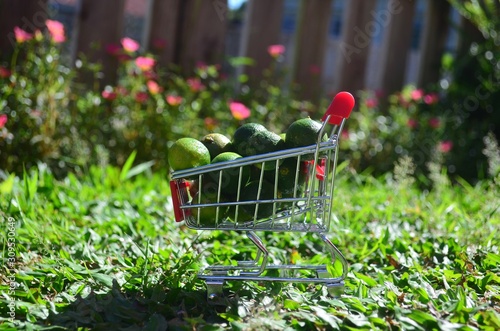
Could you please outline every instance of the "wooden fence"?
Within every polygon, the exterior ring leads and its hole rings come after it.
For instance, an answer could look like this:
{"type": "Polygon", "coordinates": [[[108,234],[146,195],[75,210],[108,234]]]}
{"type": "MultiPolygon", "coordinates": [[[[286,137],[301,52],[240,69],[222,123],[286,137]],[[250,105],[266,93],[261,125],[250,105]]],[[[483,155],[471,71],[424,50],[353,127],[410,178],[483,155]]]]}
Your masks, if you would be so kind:
{"type": "MultiPolygon", "coordinates": [[[[377,74],[375,87],[387,94],[398,90],[404,85],[415,11],[416,0],[388,0],[386,7],[375,9],[376,0],[350,0],[346,2],[342,18],[342,35],[338,44],[337,56],[334,67],[334,91],[343,90],[354,91],[366,88],[366,75],[373,38],[383,36],[378,52],[377,74]]],[[[148,6],[142,46],[156,53],[161,64],[179,64],[187,75],[198,62],[217,63],[222,59],[228,26],[228,0],[147,0],[148,6]],[[159,40],[166,40],[166,46],[160,52],[152,46],[159,40]]],[[[333,0],[296,0],[301,2],[297,15],[292,60],[291,81],[302,86],[302,97],[315,101],[321,95],[326,50],[328,43],[328,32],[333,0]]],[[[117,63],[104,49],[107,44],[118,43],[122,37],[125,0],[80,0],[76,27],[79,32],[74,39],[76,52],[82,52],[92,61],[101,61],[104,66],[104,84],[112,83],[115,79],[117,63]]],[[[271,58],[267,52],[267,45],[281,43],[281,25],[285,0],[248,0],[239,48],[239,55],[255,58],[256,66],[246,69],[252,80],[258,79],[264,68],[269,65],[271,58]]],[[[420,0],[425,2],[425,18],[420,38],[417,85],[423,87],[439,81],[439,69],[449,29],[448,21],[450,6],[447,0],[420,0]]],[[[9,33],[17,25],[29,30],[40,28],[43,18],[47,16],[47,0],[0,0],[0,49],[4,55],[10,46],[9,33]]]]}

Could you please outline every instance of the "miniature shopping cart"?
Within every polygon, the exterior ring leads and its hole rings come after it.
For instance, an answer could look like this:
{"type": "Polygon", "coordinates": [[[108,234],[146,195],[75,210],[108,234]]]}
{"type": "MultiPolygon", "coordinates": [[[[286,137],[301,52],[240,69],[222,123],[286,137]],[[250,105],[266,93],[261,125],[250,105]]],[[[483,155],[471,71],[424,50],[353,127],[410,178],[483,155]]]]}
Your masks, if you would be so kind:
{"type": "Polygon", "coordinates": [[[339,138],[345,122],[354,106],[354,98],[348,92],[342,92],[336,95],[323,118],[316,144],[222,162],[174,172],[170,183],[175,217],[178,222],[184,221],[189,228],[200,230],[209,230],[244,231],[250,240],[257,248],[255,259],[239,262],[235,265],[218,265],[208,266],[199,273],[198,277],[206,281],[209,302],[215,303],[222,297],[223,285],[226,281],[240,280],[249,281],[277,281],[299,283],[323,283],[332,295],[342,294],[348,266],[343,255],[326,235],[329,230],[332,210],[334,184],[339,145],[339,138]],[[316,233],[325,245],[331,257],[327,265],[269,264],[269,252],[263,242],[257,235],[257,231],[311,233],[316,233]],[[327,139],[324,139],[328,123],[333,127],[327,139]],[[230,198],[226,194],[229,190],[233,193],[230,198]]]}

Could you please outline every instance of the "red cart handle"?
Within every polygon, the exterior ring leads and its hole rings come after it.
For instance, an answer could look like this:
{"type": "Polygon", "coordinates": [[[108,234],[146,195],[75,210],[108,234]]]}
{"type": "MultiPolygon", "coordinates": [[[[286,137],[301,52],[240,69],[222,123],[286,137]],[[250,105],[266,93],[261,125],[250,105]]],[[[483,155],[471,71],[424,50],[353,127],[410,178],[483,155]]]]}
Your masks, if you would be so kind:
{"type": "Polygon", "coordinates": [[[170,180],[170,185],[173,207],[176,222],[182,222],[186,216],[189,216],[189,210],[183,210],[180,208],[181,204],[184,204],[187,199],[188,194],[186,189],[189,187],[189,183],[184,180],[170,180]]]}
{"type": "Polygon", "coordinates": [[[347,119],[350,115],[353,108],[355,104],[355,100],[351,93],[345,92],[339,92],[334,98],[323,117],[321,121],[325,121],[329,114],[330,115],[329,124],[334,125],[340,125],[343,119],[347,119]]]}

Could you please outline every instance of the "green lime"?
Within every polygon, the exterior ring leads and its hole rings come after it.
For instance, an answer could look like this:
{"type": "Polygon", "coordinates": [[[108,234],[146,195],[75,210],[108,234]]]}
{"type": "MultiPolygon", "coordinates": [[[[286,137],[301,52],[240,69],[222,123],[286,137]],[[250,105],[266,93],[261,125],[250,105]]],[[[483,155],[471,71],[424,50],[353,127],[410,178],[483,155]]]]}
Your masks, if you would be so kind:
{"type": "MultiPolygon", "coordinates": [[[[251,181],[245,188],[241,195],[240,201],[268,200],[273,199],[274,197],[274,185],[271,184],[263,180],[259,193],[259,181],[251,181]]],[[[242,204],[241,206],[245,213],[249,215],[254,215],[258,205],[257,218],[260,219],[268,217],[272,215],[273,211],[273,203],[255,203],[253,204],[242,204]]]]}
{"type": "Polygon", "coordinates": [[[268,131],[263,125],[256,123],[248,123],[239,127],[234,133],[232,143],[234,151],[240,155],[247,156],[248,141],[253,134],[260,131],[268,131]]]}
{"type": "Polygon", "coordinates": [[[218,133],[211,133],[204,136],[200,141],[206,146],[210,153],[210,156],[212,160],[218,155],[224,152],[229,152],[231,148],[231,142],[229,138],[222,134],[218,133]]]}
{"type": "Polygon", "coordinates": [[[185,137],[178,140],[168,149],[168,161],[170,166],[174,171],[192,168],[202,166],[210,163],[210,155],[209,150],[197,139],[185,137]]]}
{"type": "MultiPolygon", "coordinates": [[[[222,222],[227,215],[228,207],[226,206],[203,206],[195,208],[191,208],[192,215],[197,223],[199,218],[199,225],[203,227],[214,227],[222,222]]],[[[212,204],[217,203],[217,195],[212,193],[203,193],[201,192],[193,197],[192,204],[212,204]]]]}
{"type": "MultiPolygon", "coordinates": [[[[309,118],[300,119],[292,123],[287,130],[285,139],[286,145],[290,148],[300,147],[312,145],[317,143],[319,134],[322,124],[308,117],[309,118]]],[[[328,138],[326,134],[322,137],[322,141],[326,141],[328,138]]]]}
{"type": "MultiPolygon", "coordinates": [[[[210,172],[207,177],[207,185],[217,188],[220,182],[221,194],[227,197],[236,197],[238,190],[238,184],[242,189],[247,183],[250,176],[250,170],[248,166],[232,166],[222,170],[210,172]],[[239,177],[241,172],[241,178],[239,177]]],[[[242,158],[242,156],[233,152],[223,152],[215,157],[212,161],[212,164],[236,160],[242,158]]]]}

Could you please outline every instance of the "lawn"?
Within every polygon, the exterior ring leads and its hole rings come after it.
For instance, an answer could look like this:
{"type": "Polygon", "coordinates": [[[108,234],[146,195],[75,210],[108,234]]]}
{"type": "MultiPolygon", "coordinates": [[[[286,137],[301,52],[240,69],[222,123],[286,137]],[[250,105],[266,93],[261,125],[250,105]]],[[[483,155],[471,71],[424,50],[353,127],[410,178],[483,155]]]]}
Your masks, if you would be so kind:
{"type": "MultiPolygon", "coordinates": [[[[147,164],[121,168],[91,166],[82,177],[71,174],[59,181],[43,166],[31,169],[24,177],[9,177],[0,184],[0,211],[3,260],[0,278],[0,330],[165,330],[417,330],[500,330],[500,254],[499,250],[500,208],[499,182],[484,181],[472,186],[461,180],[451,185],[445,181],[430,191],[418,189],[408,176],[388,174],[380,178],[354,173],[343,163],[339,168],[330,238],[345,255],[350,265],[344,295],[332,298],[321,285],[274,283],[230,282],[225,285],[229,306],[224,308],[207,305],[205,284],[195,276],[200,269],[210,263],[225,263],[237,257],[250,257],[254,250],[242,234],[234,232],[191,230],[173,220],[167,174],[150,172],[147,164]]],[[[292,233],[263,233],[273,256],[295,262],[320,261],[323,256],[317,236],[292,233]]]]}

